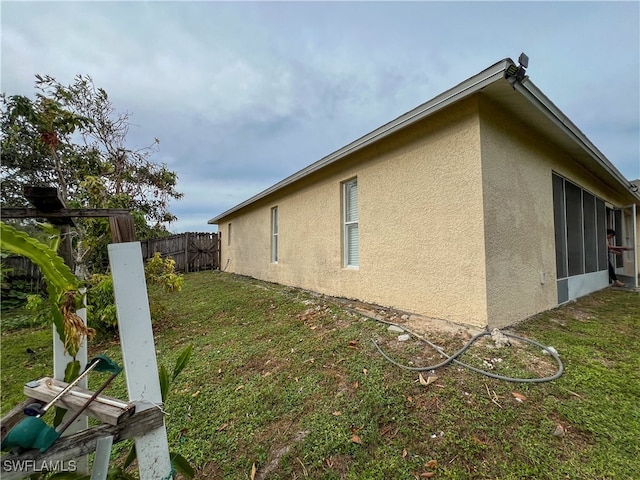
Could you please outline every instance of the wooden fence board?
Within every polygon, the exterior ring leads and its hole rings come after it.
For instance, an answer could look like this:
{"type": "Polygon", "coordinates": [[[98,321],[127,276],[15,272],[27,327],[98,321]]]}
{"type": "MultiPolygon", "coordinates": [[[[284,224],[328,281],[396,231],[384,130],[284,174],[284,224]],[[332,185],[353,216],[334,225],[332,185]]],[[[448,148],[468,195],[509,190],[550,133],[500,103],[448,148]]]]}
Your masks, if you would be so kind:
{"type": "MultiPolygon", "coordinates": [[[[153,257],[157,250],[163,257],[170,256],[176,261],[176,271],[184,273],[213,269],[220,269],[220,238],[218,233],[189,232],[159,239],[140,240],[144,262],[153,257]]],[[[3,268],[11,269],[6,275],[9,280],[16,277],[31,281],[31,291],[35,293],[43,288],[42,277],[39,268],[26,257],[13,256],[2,259],[3,268]]]]}
{"type": "Polygon", "coordinates": [[[167,256],[171,256],[176,263],[176,270],[185,273],[203,270],[220,268],[220,239],[219,234],[215,233],[189,232],[164,238],[145,240],[141,241],[143,258],[146,260],[153,257],[155,252],[159,252],[163,257],[167,256]]]}

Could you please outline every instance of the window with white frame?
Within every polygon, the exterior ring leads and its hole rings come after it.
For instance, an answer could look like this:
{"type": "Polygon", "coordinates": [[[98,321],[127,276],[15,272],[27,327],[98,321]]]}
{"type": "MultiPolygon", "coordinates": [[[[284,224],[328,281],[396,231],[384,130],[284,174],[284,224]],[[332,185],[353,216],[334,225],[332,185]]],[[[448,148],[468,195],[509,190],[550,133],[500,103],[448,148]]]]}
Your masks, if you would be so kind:
{"type": "Polygon", "coordinates": [[[271,208],[271,262],[277,263],[278,259],[278,206],[271,208]]]}
{"type": "Polygon", "coordinates": [[[357,178],[344,182],[342,195],[343,201],[343,243],[344,257],[343,261],[345,267],[359,267],[359,226],[357,178]]]}

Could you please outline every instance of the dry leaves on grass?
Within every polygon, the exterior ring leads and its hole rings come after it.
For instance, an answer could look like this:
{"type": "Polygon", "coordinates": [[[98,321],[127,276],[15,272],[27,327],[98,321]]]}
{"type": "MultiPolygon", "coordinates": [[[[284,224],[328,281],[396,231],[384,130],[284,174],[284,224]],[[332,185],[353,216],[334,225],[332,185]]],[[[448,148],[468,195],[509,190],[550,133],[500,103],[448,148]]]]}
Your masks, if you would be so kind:
{"type": "Polygon", "coordinates": [[[426,386],[427,386],[436,381],[438,377],[433,375],[429,376],[428,375],[426,379],[424,377],[420,372],[418,381],[421,385],[426,386]]]}
{"type": "Polygon", "coordinates": [[[516,401],[520,402],[524,402],[526,400],[526,396],[517,392],[512,392],[512,394],[516,401]]]}
{"type": "MultiPolygon", "coordinates": [[[[434,459],[427,462],[423,467],[427,470],[432,470],[437,468],[438,464],[437,460],[434,459]]],[[[418,478],[431,478],[435,477],[436,473],[432,471],[425,471],[414,477],[418,478]]]]}

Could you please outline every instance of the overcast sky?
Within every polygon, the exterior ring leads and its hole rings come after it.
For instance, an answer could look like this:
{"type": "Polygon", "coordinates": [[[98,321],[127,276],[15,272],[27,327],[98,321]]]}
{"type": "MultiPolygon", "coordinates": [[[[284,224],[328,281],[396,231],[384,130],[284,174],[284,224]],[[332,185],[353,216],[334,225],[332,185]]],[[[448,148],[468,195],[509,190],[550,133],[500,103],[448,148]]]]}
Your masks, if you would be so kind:
{"type": "Polygon", "coordinates": [[[152,159],[177,172],[184,199],[172,204],[172,210],[180,219],[169,227],[173,232],[217,230],[206,221],[503,59],[526,52],[530,59],[528,73],[532,81],[572,120],[628,180],[640,178],[640,2],[187,2],[17,2],[1,1],[2,36],[1,92],[34,96],[34,74],[49,75],[69,85],[77,74],[90,75],[96,85],[106,90],[117,110],[131,114],[130,148],[143,147],[160,138],[160,150],[152,159]]]}

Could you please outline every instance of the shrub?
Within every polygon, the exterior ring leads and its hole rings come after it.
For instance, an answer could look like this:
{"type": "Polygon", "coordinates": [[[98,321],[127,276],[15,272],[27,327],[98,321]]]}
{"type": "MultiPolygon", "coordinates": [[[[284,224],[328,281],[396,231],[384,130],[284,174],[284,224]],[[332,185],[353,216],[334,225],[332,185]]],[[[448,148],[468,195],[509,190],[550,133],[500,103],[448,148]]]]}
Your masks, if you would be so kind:
{"type": "MultiPolygon", "coordinates": [[[[88,297],[88,312],[89,324],[102,337],[114,334],[117,329],[117,316],[112,278],[110,274],[93,274],[89,280],[88,297]]],[[[148,284],[158,286],[167,292],[177,292],[182,289],[184,282],[184,276],[175,273],[175,261],[170,257],[162,258],[160,254],[156,252],[153,258],[149,260],[145,268],[145,276],[148,284]]],[[[152,321],[160,319],[166,311],[166,307],[158,300],[150,301],[150,310],[152,321]]]]}

